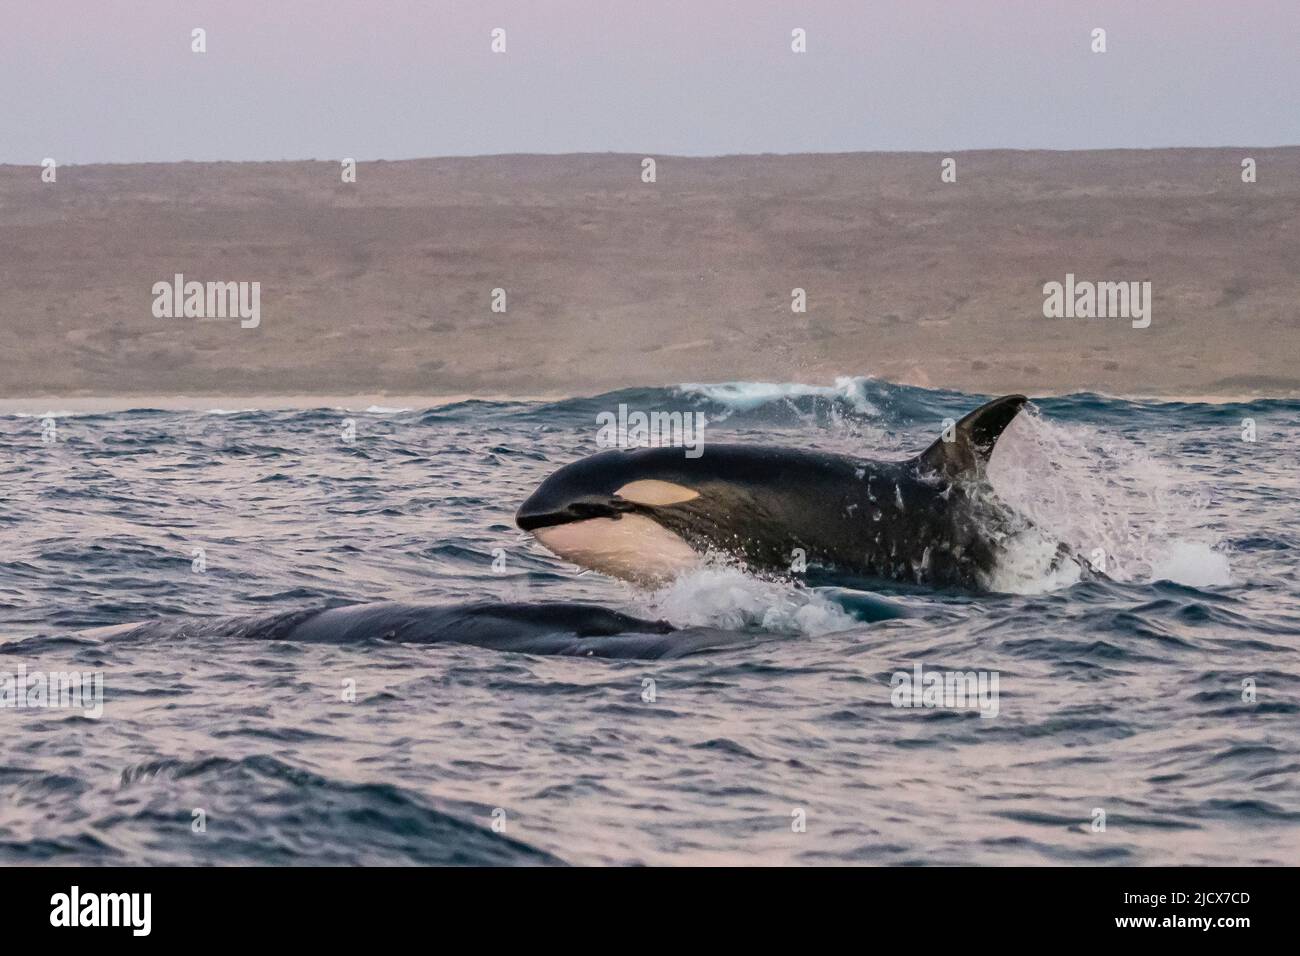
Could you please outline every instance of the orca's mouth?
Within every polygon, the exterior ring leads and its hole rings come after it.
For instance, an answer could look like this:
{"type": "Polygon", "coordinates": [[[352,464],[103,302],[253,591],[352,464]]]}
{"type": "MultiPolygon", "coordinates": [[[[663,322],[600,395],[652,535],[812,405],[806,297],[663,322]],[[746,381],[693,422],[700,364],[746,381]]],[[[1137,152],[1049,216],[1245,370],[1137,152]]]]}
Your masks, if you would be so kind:
{"type": "Polygon", "coordinates": [[[569,503],[560,507],[538,507],[531,498],[520,507],[515,519],[517,526],[524,531],[531,532],[544,528],[570,524],[596,518],[616,518],[634,509],[635,505],[631,502],[616,500],[582,500],[569,503]]]}

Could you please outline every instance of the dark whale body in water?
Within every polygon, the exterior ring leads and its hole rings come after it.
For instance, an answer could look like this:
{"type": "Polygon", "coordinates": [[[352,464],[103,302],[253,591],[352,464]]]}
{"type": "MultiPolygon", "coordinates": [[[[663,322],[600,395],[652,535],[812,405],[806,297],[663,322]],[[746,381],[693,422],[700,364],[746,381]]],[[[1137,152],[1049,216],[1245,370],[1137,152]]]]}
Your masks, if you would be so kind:
{"type": "Polygon", "coordinates": [[[1017,517],[993,494],[985,468],[999,436],[1028,400],[1012,394],[990,402],[962,418],[950,432],[911,460],[884,462],[792,448],[708,444],[698,458],[687,458],[681,448],[657,447],[604,452],[563,467],[546,479],[519,509],[516,523],[564,559],[618,576],[653,582],[669,578],[711,551],[734,555],[756,571],[789,573],[804,561],[809,569],[859,580],[973,590],[988,590],[1007,535],[1017,526],[1017,517]]]}
{"type": "MultiPolygon", "coordinates": [[[[639,659],[670,659],[735,645],[782,638],[777,633],[698,627],[677,628],[665,621],[640,618],[592,604],[569,602],[539,604],[484,601],[464,604],[425,605],[388,602],[295,610],[287,612],[178,620],[163,619],[76,632],[74,639],[133,641],[204,639],[279,641],[336,644],[387,642],[411,644],[464,644],[502,651],[546,655],[639,659]]],[[[866,593],[827,589],[825,595],[858,621],[876,621],[908,616],[908,609],[866,593]]],[[[22,641],[0,645],[0,653],[21,651],[22,641]]]]}
{"type": "Polygon", "coordinates": [[[545,604],[483,602],[451,605],[421,605],[389,602],[266,614],[179,620],[166,619],[80,632],[81,637],[120,640],[179,640],[218,637],[225,639],[344,644],[384,641],[413,644],[455,643],[531,654],[646,659],[674,658],[758,639],[754,634],[706,628],[676,628],[666,622],[639,618],[595,605],[568,602],[545,604]]]}

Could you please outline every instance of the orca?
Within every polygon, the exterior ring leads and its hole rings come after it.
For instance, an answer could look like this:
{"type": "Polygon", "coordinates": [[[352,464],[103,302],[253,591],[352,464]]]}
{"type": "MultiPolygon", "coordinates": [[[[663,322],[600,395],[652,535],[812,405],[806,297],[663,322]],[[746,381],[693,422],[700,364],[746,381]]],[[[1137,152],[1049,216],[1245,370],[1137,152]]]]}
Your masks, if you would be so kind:
{"type": "MultiPolygon", "coordinates": [[[[680,448],[658,447],[605,451],[564,466],[548,476],[518,510],[515,523],[557,556],[581,566],[646,585],[660,585],[712,554],[729,555],[755,572],[783,575],[806,568],[835,578],[974,591],[993,590],[993,574],[1010,535],[1029,524],[994,496],[985,469],[1000,435],[1029,400],[1023,395],[1006,395],[971,411],[924,451],[907,461],[886,462],[794,448],[712,443],[696,459],[684,456],[680,448]]],[[[1069,554],[1062,546],[1053,562],[1069,554]]]]}
{"type": "MultiPolygon", "coordinates": [[[[212,638],[350,645],[372,642],[412,644],[462,644],[502,651],[546,655],[641,659],[671,659],[755,641],[754,634],[707,627],[676,627],[666,621],[641,618],[591,604],[577,602],[539,603],[481,601],[460,604],[430,605],[385,602],[211,618],[163,619],[79,631],[70,636],[80,641],[176,641],[212,638]]],[[[861,609],[846,604],[849,613],[862,621],[897,616],[904,612],[886,605],[861,609]]],[[[38,642],[49,638],[39,637],[27,640],[38,642]]]]}
{"type": "MultiPolygon", "coordinates": [[[[670,659],[780,638],[779,634],[701,626],[678,627],[662,619],[647,619],[584,602],[535,603],[483,601],[435,605],[388,602],[303,608],[278,612],[202,618],[158,619],[81,630],[68,635],[43,635],[0,644],[0,653],[36,653],[50,641],[134,642],[200,640],[204,639],[282,641],[318,644],[357,645],[371,642],[427,645],[464,644],[498,651],[545,655],[635,659],[670,659]]],[[[906,606],[851,589],[829,588],[818,591],[856,620],[868,623],[913,615],[906,606]]]]}

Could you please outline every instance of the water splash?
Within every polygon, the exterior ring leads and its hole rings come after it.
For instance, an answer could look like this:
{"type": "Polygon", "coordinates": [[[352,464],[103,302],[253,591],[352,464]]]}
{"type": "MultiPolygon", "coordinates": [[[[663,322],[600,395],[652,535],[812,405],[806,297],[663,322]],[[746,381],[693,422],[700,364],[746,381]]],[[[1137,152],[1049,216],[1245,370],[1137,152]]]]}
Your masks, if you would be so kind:
{"type": "Polygon", "coordinates": [[[1194,585],[1229,583],[1228,560],[1205,516],[1207,496],[1199,478],[1153,456],[1134,443],[1086,424],[1051,422],[1032,410],[1017,416],[999,441],[989,467],[989,479],[1000,498],[1035,526],[1015,537],[1008,569],[1000,583],[1015,591],[1051,589],[1077,580],[1077,575],[1049,573],[1053,542],[1064,542],[1074,553],[1117,581],[1140,582],[1164,578],[1194,585]]]}
{"type": "Polygon", "coordinates": [[[684,573],[666,586],[641,597],[638,612],[651,617],[662,617],[678,627],[714,627],[732,630],[760,628],[766,631],[818,635],[848,629],[856,624],[855,619],[836,602],[813,591],[786,583],[755,578],[737,567],[717,562],[684,573]]]}

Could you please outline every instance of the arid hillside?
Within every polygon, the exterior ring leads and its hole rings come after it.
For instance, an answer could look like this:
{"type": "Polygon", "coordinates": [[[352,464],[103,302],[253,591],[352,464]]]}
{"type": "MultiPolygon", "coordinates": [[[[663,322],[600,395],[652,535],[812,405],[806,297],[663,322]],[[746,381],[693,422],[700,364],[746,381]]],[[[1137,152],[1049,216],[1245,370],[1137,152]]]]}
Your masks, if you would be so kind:
{"type": "Polygon", "coordinates": [[[342,183],[337,161],[63,167],[45,184],[37,167],[0,166],[0,397],[161,395],[576,394],[630,385],[733,380],[828,382],[837,375],[868,374],[902,382],[989,392],[1095,390],[1132,396],[1300,393],[1300,148],[956,153],[956,183],[941,183],[941,154],[861,154],[656,158],[657,182],[643,183],[641,155],[510,156],[360,163],[355,183],[342,183]],[[1136,330],[1126,318],[1044,318],[1044,284],[1069,275],[1081,280],[1152,283],[1151,327],[1136,330]],[[260,283],[260,325],[242,329],[239,320],[155,317],[153,287],[179,273],[187,280],[260,283]],[[1257,182],[1241,181],[1245,156],[1257,163],[1257,182]],[[790,308],[795,287],[806,290],[807,312],[790,308]],[[493,311],[494,289],[505,289],[504,311],[493,311]]]}

